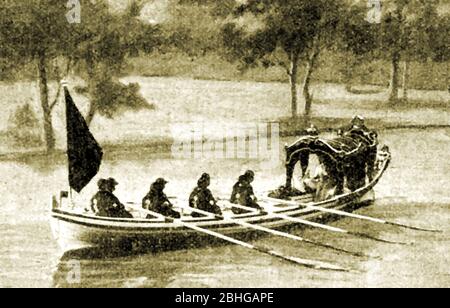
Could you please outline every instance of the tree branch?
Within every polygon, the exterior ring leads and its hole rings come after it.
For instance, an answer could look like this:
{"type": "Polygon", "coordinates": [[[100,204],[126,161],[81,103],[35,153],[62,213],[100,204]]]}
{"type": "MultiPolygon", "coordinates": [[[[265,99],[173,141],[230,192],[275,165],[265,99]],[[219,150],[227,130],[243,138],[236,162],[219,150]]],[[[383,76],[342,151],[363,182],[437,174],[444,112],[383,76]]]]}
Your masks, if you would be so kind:
{"type": "MultiPolygon", "coordinates": [[[[285,69],[287,74],[291,79],[293,75],[292,69],[288,66],[284,66],[285,69]]],[[[293,52],[290,52],[288,56],[289,62],[292,63],[293,61],[293,52]]]]}
{"type": "Polygon", "coordinates": [[[61,82],[59,82],[58,88],[55,99],[54,100],[50,105],[50,110],[53,110],[57,103],[58,102],[61,91],[62,85],[61,87],[61,82]]]}

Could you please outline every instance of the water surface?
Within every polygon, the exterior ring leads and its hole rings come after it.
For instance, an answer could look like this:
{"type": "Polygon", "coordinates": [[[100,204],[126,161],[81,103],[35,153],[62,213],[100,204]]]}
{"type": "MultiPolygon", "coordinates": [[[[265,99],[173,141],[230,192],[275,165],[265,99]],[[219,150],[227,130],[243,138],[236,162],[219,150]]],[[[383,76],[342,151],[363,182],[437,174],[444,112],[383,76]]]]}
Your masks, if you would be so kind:
{"type": "MultiPolygon", "coordinates": [[[[232,245],[100,258],[81,258],[77,256],[63,257],[51,235],[49,220],[51,195],[66,188],[67,176],[64,157],[58,157],[48,160],[38,157],[19,162],[0,161],[0,191],[3,201],[0,207],[0,231],[3,235],[0,245],[0,286],[9,287],[268,287],[450,287],[449,257],[450,249],[450,194],[448,189],[450,185],[450,129],[426,131],[401,130],[380,133],[382,140],[391,147],[393,158],[392,164],[376,188],[377,200],[373,206],[359,210],[359,213],[419,226],[428,226],[445,230],[443,234],[423,233],[343,218],[332,225],[389,239],[416,242],[413,246],[389,245],[312,229],[290,231],[305,237],[348,249],[382,256],[381,260],[363,260],[324,249],[272,236],[260,237],[255,243],[273,248],[290,255],[332,262],[361,270],[361,273],[339,273],[318,271],[297,266],[232,245]],[[81,284],[70,284],[67,278],[73,258],[81,261],[81,284]]],[[[170,180],[167,190],[168,195],[187,197],[202,172],[208,171],[213,178],[211,187],[216,195],[228,195],[239,173],[251,168],[258,172],[254,190],[262,192],[280,185],[285,180],[281,156],[278,164],[265,164],[252,160],[174,160],[168,155],[155,155],[140,149],[127,149],[107,154],[98,177],[115,177],[120,183],[116,194],[124,201],[139,201],[146,192],[151,181],[162,175],[170,180]]],[[[95,191],[95,180],[78,199],[87,201],[95,191]]]]}

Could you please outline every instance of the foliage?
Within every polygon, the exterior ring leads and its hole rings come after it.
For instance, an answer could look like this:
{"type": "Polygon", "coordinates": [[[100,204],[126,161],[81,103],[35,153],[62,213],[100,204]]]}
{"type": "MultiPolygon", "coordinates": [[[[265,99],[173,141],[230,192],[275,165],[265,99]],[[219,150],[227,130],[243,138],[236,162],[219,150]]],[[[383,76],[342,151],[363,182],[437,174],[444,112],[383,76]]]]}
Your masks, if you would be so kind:
{"type": "Polygon", "coordinates": [[[91,100],[90,108],[86,120],[90,124],[97,112],[108,117],[112,117],[121,110],[128,108],[132,109],[148,107],[144,99],[138,95],[138,87],[124,87],[114,80],[120,73],[128,57],[139,56],[140,52],[149,53],[163,44],[159,26],[146,23],[139,18],[144,2],[140,1],[132,1],[123,12],[111,13],[108,3],[104,1],[93,2],[86,0],[83,4],[83,22],[74,26],[74,33],[72,37],[72,50],[67,56],[71,58],[77,66],[81,75],[85,76],[89,84],[88,93],[91,100]]]}
{"type": "Polygon", "coordinates": [[[436,28],[430,31],[430,41],[432,52],[432,60],[439,62],[446,62],[450,61],[450,16],[440,16],[436,23],[436,28]]]}
{"type": "Polygon", "coordinates": [[[257,65],[265,67],[279,65],[285,68],[291,85],[291,109],[293,118],[297,116],[297,85],[298,65],[303,60],[306,64],[307,68],[305,73],[302,92],[305,102],[305,110],[304,114],[306,119],[310,118],[311,106],[313,98],[309,91],[312,74],[315,70],[318,57],[321,51],[336,45],[336,30],[339,26],[341,13],[345,7],[341,1],[333,0],[249,0],[236,6],[230,21],[222,27],[223,44],[229,59],[238,60],[244,69],[257,65]]]}
{"type": "Polygon", "coordinates": [[[184,53],[193,60],[201,56],[214,52],[220,52],[221,45],[220,36],[220,25],[223,21],[224,15],[233,0],[220,1],[206,0],[178,0],[172,1],[168,9],[168,17],[165,22],[161,25],[164,41],[162,52],[167,52],[180,51],[184,53]]]}
{"type": "Polygon", "coordinates": [[[339,50],[348,51],[358,57],[367,56],[369,55],[373,57],[376,56],[375,50],[379,47],[379,32],[380,28],[378,24],[367,22],[367,8],[356,5],[351,5],[345,9],[343,19],[337,32],[337,43],[339,50]]]}
{"type": "MultiPolygon", "coordinates": [[[[98,106],[97,113],[108,118],[112,118],[128,110],[141,110],[146,109],[150,110],[156,108],[146,101],[139,92],[141,87],[136,83],[132,83],[125,85],[117,81],[113,81],[110,77],[103,80],[96,83],[95,90],[96,95],[93,99],[92,104],[98,106]]],[[[80,94],[87,94],[88,88],[79,87],[75,90],[80,94]]]]}

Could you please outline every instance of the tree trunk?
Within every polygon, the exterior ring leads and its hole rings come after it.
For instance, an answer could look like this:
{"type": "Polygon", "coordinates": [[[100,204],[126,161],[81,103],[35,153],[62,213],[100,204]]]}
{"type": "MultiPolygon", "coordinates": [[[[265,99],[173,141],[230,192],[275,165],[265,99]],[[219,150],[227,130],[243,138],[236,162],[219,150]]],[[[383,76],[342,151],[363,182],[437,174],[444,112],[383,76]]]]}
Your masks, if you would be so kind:
{"type": "Polygon", "coordinates": [[[391,78],[389,90],[389,103],[395,103],[398,101],[399,83],[399,75],[400,67],[399,69],[400,59],[400,53],[398,52],[394,52],[392,56],[391,78]]]}
{"type": "Polygon", "coordinates": [[[407,100],[408,102],[408,88],[409,78],[410,62],[406,60],[405,62],[404,60],[403,78],[403,86],[402,84],[403,91],[403,95],[402,100],[406,102],[407,100]]]}
{"type": "Polygon", "coordinates": [[[46,56],[45,52],[40,52],[38,60],[38,68],[39,82],[40,98],[41,106],[43,111],[44,129],[46,148],[47,153],[52,153],[55,149],[55,140],[53,127],[52,122],[52,118],[51,109],[49,103],[48,79],[47,75],[46,60],[46,56]]]}
{"type": "Polygon", "coordinates": [[[92,122],[97,111],[97,107],[92,98],[92,96],[90,93],[91,99],[91,101],[89,109],[85,119],[88,126],[90,126],[92,122]]]}
{"type": "Polygon", "coordinates": [[[316,61],[319,55],[319,50],[316,46],[313,51],[308,60],[305,76],[303,84],[303,95],[305,102],[305,109],[304,114],[305,120],[305,124],[308,125],[310,120],[311,115],[312,103],[313,97],[311,96],[310,89],[311,78],[315,68],[316,61]]]}
{"type": "Polygon", "coordinates": [[[298,113],[298,100],[297,89],[298,67],[299,57],[298,53],[292,53],[291,58],[291,65],[289,73],[291,89],[291,110],[292,116],[293,118],[297,117],[298,113]]]}

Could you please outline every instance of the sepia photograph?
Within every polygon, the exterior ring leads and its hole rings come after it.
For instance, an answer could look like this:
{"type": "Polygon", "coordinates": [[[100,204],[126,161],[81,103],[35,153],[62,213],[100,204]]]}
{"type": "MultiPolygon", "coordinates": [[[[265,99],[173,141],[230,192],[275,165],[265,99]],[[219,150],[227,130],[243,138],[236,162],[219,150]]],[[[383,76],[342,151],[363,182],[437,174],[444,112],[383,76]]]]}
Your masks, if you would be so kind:
{"type": "Polygon", "coordinates": [[[250,303],[275,305],[283,300],[277,289],[330,288],[450,288],[450,0],[0,0],[0,195],[3,199],[0,209],[0,288],[143,288],[172,290],[171,295],[160,294],[168,303],[201,305],[250,303]]]}

